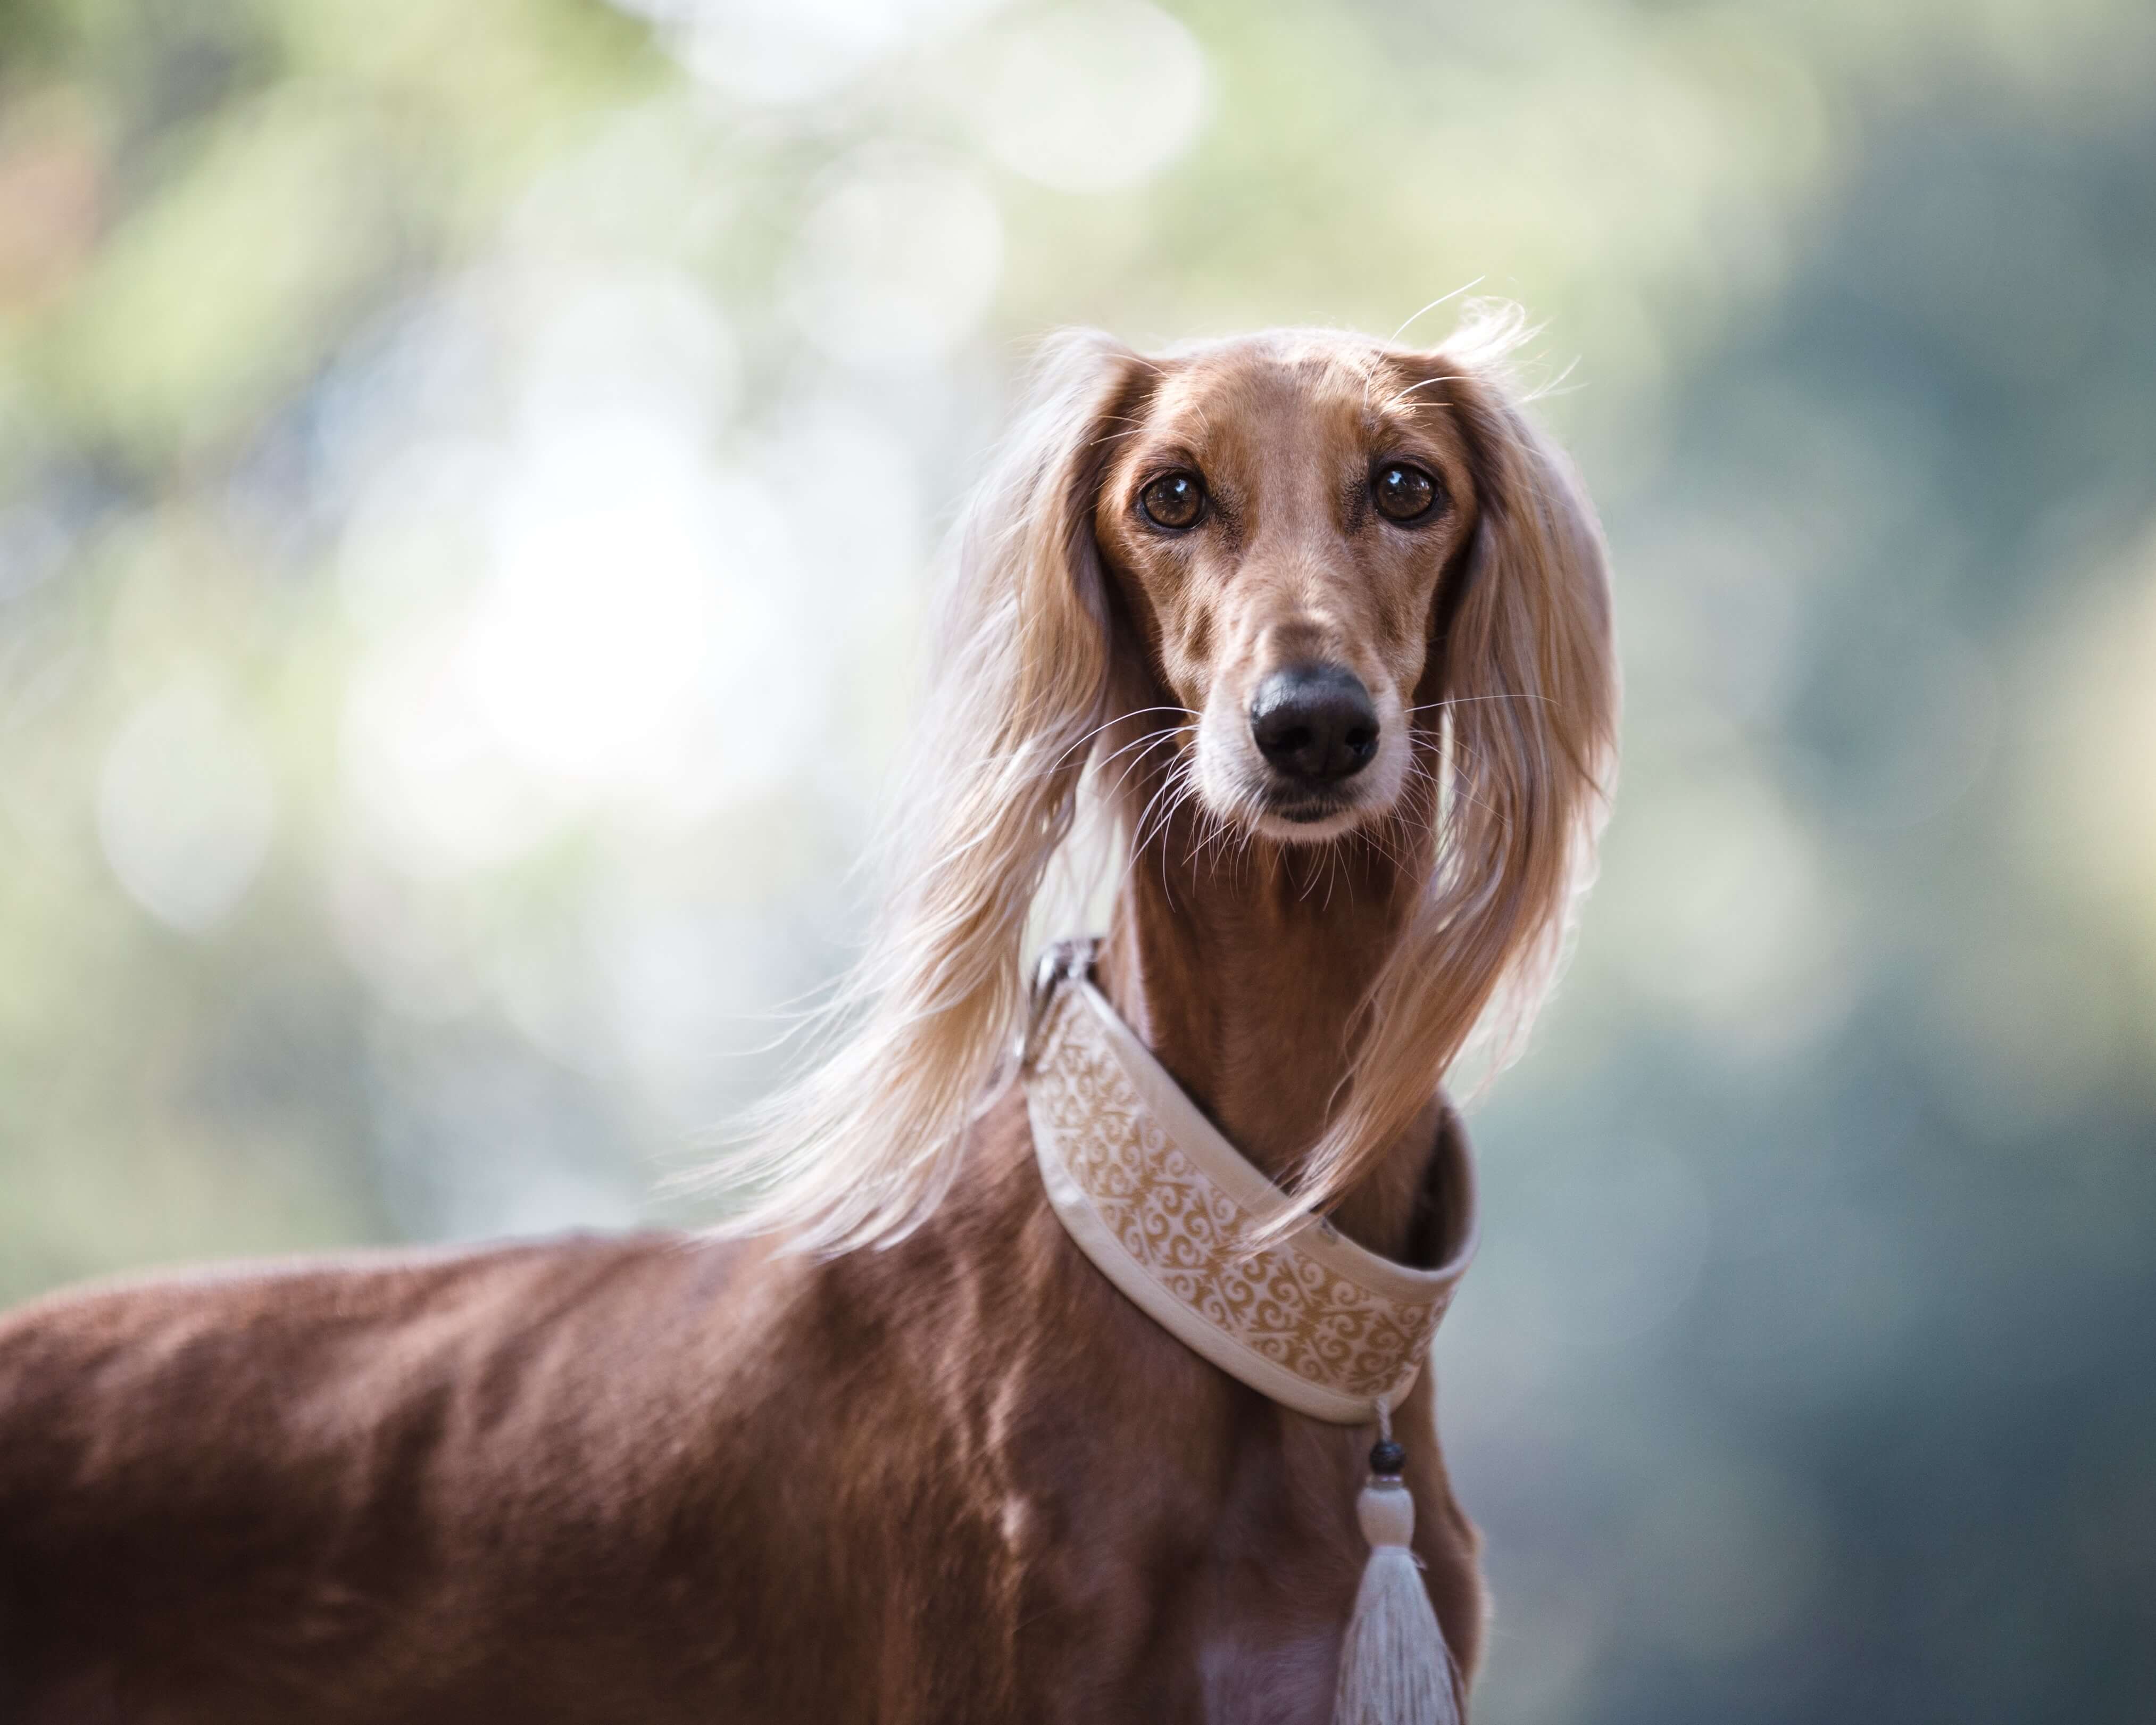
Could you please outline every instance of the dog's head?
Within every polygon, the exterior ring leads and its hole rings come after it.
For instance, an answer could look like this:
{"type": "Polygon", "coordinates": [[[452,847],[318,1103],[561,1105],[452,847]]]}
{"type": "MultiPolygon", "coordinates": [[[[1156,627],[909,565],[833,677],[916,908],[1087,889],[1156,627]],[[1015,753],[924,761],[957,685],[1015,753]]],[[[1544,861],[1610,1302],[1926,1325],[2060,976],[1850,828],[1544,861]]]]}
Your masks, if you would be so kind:
{"type": "MultiPolygon", "coordinates": [[[[1588,869],[1612,760],[1617,695],[1604,561],[1594,520],[1568,465],[1524,418],[1502,368],[1517,326],[1485,321],[1427,352],[1331,331],[1281,331],[1145,357],[1097,334],[1060,336],[1045,349],[1022,412],[963,524],[956,579],[946,593],[931,715],[893,841],[894,905],[849,994],[860,1031],[780,1109],[775,1167],[840,1143],[857,1153],[845,1191],[802,1183],[829,1238],[868,1238],[930,1200],[973,1101],[1006,1049],[1019,1008],[1028,914],[1080,801],[1089,760],[1111,800],[1135,760],[1246,848],[1366,845],[1406,865],[1415,900],[1399,943],[1374,988],[1354,1075],[1332,1127],[1306,1164],[1307,1198],[1336,1196],[1419,1108],[1494,999],[1531,1008],[1555,953],[1573,886],[1588,869]]],[[[1136,843],[1146,842],[1142,809],[1125,809],[1136,843]]]]}
{"type": "Polygon", "coordinates": [[[1122,402],[1101,445],[1109,454],[1091,491],[1091,528],[1114,612],[1131,627],[1165,707],[1189,712],[1190,773],[1204,805],[1217,818],[1291,845],[1332,839],[1395,808],[1409,781],[1415,731],[1438,731],[1424,674],[1441,655],[1442,608],[1472,577],[1468,553],[1486,504],[1501,491],[1469,420],[1473,387],[1436,356],[1410,354],[1334,335],[1261,336],[1116,369],[1122,402]]]}
{"type": "Polygon", "coordinates": [[[1092,722],[1134,720],[1172,738],[1196,798],[1219,822],[1289,846],[1334,841],[1404,812],[1424,825],[1445,818],[1455,853],[1480,850],[1469,871],[1499,895],[1536,856],[1573,851],[1578,817],[1599,803],[1613,742],[1616,691],[1606,573],[1599,531],[1568,463],[1527,420],[1505,381],[1502,359],[1517,326],[1499,321],[1424,352],[1331,331],[1279,331],[1145,358],[1098,336],[1070,336],[1050,346],[1002,478],[977,500],[967,559],[976,624],[991,593],[1018,603],[1023,659],[1084,680],[1033,711],[1076,701],[1092,722]]]}

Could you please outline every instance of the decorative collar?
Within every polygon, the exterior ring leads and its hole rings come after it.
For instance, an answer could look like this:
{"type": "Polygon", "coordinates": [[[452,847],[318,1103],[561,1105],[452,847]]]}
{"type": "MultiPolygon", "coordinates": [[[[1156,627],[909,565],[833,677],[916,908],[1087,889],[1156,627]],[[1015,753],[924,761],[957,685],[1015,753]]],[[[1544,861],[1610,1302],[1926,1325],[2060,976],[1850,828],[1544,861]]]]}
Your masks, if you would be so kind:
{"type": "Polygon", "coordinates": [[[1185,1345],[1270,1399],[1321,1420],[1346,1425],[1377,1422],[1410,1390],[1476,1245],[1473,1168],[1455,1133],[1441,1135],[1438,1177],[1447,1195],[1442,1264],[1431,1271],[1410,1268],[1364,1250],[1315,1214],[1260,1247],[1249,1244],[1260,1228],[1294,1208],[1292,1199],[1232,1146],[1132,1033],[1090,979],[1091,943],[1062,942],[1045,957],[1036,981],[1025,1065],[1028,1106],[1038,1161],[1050,1202],[1075,1244],[1121,1291],[1185,1345]]]}

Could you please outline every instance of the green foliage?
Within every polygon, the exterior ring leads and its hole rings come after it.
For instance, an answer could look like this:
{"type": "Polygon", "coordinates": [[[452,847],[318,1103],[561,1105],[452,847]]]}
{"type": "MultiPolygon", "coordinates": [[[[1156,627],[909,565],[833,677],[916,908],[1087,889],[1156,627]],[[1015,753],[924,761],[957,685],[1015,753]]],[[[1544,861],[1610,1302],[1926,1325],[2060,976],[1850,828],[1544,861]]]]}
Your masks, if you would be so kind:
{"type": "Polygon", "coordinates": [[[1102,323],[1141,342],[1299,320],[1438,335],[1460,290],[1522,300],[1545,326],[1536,362],[1611,529],[1629,686],[1625,785],[1574,964],[1536,1046],[1478,1117],[1491,1221],[1442,1362],[1455,1471],[1489,1532],[1501,1623],[1481,1716],[1498,1721],[2133,1718],[2150,1671],[2156,986],[2156,14],[2127,0],[1504,6],[1256,3],[1026,4],[605,8],[594,0],[18,2],[0,11],[0,1298],[96,1273],[219,1254],[632,1220],[707,1127],[771,1080],[770,1014],[836,969],[855,917],[848,877],[907,706],[930,544],[977,468],[1024,340],[1059,322],[1102,323]]]}

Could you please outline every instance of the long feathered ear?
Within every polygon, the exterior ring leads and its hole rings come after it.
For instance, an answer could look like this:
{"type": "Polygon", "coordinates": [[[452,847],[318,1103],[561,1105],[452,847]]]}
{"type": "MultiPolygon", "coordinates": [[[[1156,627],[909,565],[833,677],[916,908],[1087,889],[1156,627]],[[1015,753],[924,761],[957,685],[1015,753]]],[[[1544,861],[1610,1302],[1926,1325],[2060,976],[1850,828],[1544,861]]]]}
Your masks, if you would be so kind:
{"type": "Polygon", "coordinates": [[[750,1142],[720,1173],[752,1194],[726,1232],[782,1230],[805,1245],[840,1250],[896,1235],[932,1209],[955,1171],[965,1127],[1012,1045],[1022,1002],[1024,927],[1044,873],[1070,828],[1082,769],[1106,705],[1111,670],[1107,602],[1091,515],[1111,435],[1142,368],[1133,355],[1103,336],[1081,331],[1052,338],[1037,360],[1024,408],[958,526],[956,574],[940,605],[928,709],[880,848],[888,896],[865,954],[819,1019],[820,1061],[752,1119],[750,1142]]]}
{"type": "Polygon", "coordinates": [[[1322,1206],[1354,1185],[1427,1104],[1480,1023],[1494,1029],[1499,1060],[1514,1051],[1553,978],[1577,895],[1588,884],[1614,778],[1619,694],[1605,553],[1595,517],[1571,462],[1527,418],[1505,376],[1503,357],[1521,335],[1515,320],[1472,326],[1424,362],[1472,450],[1478,516],[1469,548],[1440,589],[1421,701],[1442,701],[1435,868],[1406,937],[1373,986],[1355,1069],[1330,1127],[1304,1165],[1304,1197],[1322,1206]]]}

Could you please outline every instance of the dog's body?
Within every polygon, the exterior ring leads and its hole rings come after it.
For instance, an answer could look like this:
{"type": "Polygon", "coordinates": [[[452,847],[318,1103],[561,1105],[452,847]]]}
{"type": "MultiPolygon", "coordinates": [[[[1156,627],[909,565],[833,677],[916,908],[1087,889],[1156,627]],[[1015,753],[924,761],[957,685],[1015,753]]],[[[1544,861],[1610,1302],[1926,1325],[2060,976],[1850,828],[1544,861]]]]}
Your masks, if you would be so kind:
{"type": "MultiPolygon", "coordinates": [[[[1281,1410],[1202,1363],[1122,1298],[1073,1248],[1045,1203],[1014,1098],[987,1121],[960,1194],[892,1250],[822,1260],[682,1237],[588,1240],[371,1266],[299,1268],[208,1283],[147,1284],[28,1310],[0,1333],[7,1440],[0,1479],[0,1714],[13,1725],[420,1722],[1020,1721],[1323,1721],[1330,1712],[1335,1648],[1363,1555],[1349,1509],[1365,1440],[1281,1410]]],[[[1422,1394],[1404,1416],[1433,1586],[1452,1646],[1471,1657],[1481,1616],[1470,1532],[1450,1505],[1422,1394]]]]}
{"type": "MultiPolygon", "coordinates": [[[[1100,342],[1063,349],[968,543],[952,722],[931,733],[949,781],[920,793],[934,815],[856,1014],[868,1024],[778,1122],[762,1215],[844,1252],[654,1236],[146,1285],[46,1301],[0,1324],[0,1722],[493,1721],[1326,1720],[1364,1546],[1352,1508],[1371,1434],[1290,1413],[1211,1367],[1124,1299],[1067,1239],[1042,1189],[1019,1091],[993,1076],[1019,1021],[1022,927],[1092,754],[1130,861],[1099,970],[1103,991],[1166,1067],[1244,1153],[1373,1250],[1416,1262],[1441,1234],[1431,1153],[1457,1122],[1436,1099],[1437,1079],[1503,980],[1553,943],[1604,764],[1614,701],[1599,543],[1569,480],[1467,356],[1291,335],[1155,363],[1100,342]]],[[[1428,1586],[1466,1691],[1482,1640],[1475,1538],[1444,1477],[1428,1373],[1398,1414],[1428,1586]]]]}

